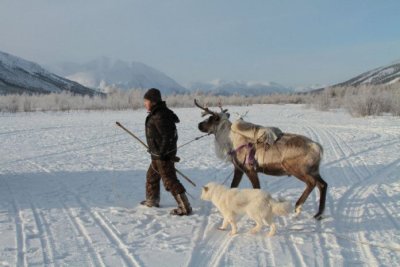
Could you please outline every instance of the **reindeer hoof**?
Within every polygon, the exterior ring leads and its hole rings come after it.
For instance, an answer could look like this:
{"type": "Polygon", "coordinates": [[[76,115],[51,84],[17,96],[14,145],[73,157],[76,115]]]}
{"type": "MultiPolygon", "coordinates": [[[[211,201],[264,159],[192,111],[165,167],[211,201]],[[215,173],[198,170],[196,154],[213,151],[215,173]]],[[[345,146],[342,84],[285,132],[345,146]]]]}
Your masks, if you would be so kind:
{"type": "Polygon", "coordinates": [[[318,213],[313,217],[317,220],[322,220],[323,218],[322,214],[318,213]]]}
{"type": "Polygon", "coordinates": [[[295,207],[295,217],[298,217],[300,214],[302,210],[302,205],[298,205],[300,206],[295,207]]]}

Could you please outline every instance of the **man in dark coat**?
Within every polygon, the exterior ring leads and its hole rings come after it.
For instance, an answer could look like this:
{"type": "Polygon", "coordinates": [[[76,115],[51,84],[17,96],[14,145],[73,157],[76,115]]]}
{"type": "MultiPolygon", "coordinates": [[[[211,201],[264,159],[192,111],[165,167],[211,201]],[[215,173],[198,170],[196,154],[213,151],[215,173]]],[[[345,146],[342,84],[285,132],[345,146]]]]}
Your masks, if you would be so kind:
{"type": "Polygon", "coordinates": [[[162,100],[160,91],[155,88],[151,88],[144,94],[144,105],[148,112],[145,124],[147,142],[151,156],[151,163],[147,172],[146,179],[146,199],[140,203],[149,207],[159,207],[160,199],[160,180],[162,180],[166,191],[171,192],[178,204],[178,208],[172,210],[171,215],[191,215],[192,209],[185,193],[185,189],[176,176],[175,163],[180,159],[176,157],[177,151],[177,142],[178,138],[177,129],[175,124],[179,123],[179,119],[175,113],[167,107],[165,102],[162,100]]]}

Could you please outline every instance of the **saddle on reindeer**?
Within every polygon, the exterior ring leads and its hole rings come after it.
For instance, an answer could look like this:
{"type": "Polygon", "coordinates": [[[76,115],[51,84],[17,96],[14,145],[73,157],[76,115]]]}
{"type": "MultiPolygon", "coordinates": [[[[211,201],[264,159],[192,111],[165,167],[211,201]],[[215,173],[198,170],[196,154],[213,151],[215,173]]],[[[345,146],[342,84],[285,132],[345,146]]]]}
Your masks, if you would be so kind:
{"type": "Polygon", "coordinates": [[[279,128],[275,127],[267,127],[255,124],[240,119],[232,123],[231,128],[231,137],[233,144],[233,149],[230,154],[234,154],[243,149],[247,149],[248,151],[245,162],[244,163],[254,166],[257,163],[255,158],[256,146],[262,144],[265,150],[267,150],[284,134],[279,128]],[[241,136],[240,140],[234,136],[237,134],[241,136]]]}

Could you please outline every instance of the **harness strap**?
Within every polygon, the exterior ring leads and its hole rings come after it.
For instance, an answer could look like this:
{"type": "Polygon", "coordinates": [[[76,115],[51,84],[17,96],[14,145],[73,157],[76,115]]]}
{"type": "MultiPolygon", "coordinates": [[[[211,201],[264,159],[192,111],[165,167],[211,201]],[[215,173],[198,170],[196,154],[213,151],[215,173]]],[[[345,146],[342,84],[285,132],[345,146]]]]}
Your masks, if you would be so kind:
{"type": "Polygon", "coordinates": [[[238,152],[244,148],[245,148],[249,149],[249,153],[247,154],[245,159],[245,163],[251,166],[253,166],[257,163],[255,157],[256,150],[254,144],[250,142],[246,144],[244,144],[228,152],[228,155],[233,156],[237,154],[238,152]]]}

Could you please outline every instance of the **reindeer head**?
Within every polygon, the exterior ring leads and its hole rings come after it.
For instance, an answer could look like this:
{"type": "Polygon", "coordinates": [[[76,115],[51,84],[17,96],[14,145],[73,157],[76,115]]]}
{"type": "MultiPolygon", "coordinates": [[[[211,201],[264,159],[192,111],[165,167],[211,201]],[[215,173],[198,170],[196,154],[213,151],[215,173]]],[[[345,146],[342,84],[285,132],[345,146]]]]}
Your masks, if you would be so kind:
{"type": "Polygon", "coordinates": [[[220,112],[211,111],[208,107],[201,106],[195,98],[194,102],[196,106],[203,110],[202,115],[203,117],[209,115],[210,115],[208,118],[198,124],[198,127],[201,132],[203,132],[211,134],[215,134],[219,126],[224,120],[228,120],[230,115],[227,111],[229,111],[227,109],[223,109],[221,104],[220,102],[219,106],[221,110],[220,112]]]}

